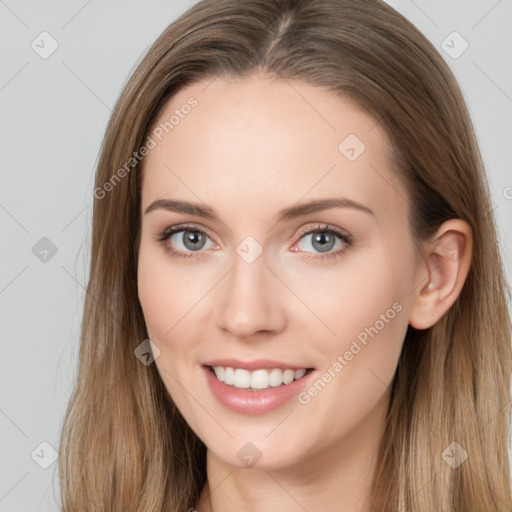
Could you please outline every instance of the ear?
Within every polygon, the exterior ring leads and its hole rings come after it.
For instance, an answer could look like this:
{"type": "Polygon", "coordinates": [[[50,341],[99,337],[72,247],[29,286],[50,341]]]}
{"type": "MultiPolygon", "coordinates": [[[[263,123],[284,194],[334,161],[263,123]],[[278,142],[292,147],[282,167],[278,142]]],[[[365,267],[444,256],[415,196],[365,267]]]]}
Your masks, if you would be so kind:
{"type": "Polygon", "coordinates": [[[437,322],[451,307],[459,295],[469,271],[472,255],[473,239],[471,227],[468,223],[460,219],[452,219],[443,223],[432,239],[423,244],[423,251],[417,267],[417,282],[422,283],[414,290],[410,309],[409,324],[416,329],[427,329],[437,322]]]}

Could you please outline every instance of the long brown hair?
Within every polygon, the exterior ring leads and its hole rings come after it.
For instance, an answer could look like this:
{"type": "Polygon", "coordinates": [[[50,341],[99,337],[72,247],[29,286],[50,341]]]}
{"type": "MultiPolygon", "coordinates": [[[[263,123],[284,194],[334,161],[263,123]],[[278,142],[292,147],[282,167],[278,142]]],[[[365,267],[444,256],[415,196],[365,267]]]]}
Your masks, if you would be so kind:
{"type": "Polygon", "coordinates": [[[135,158],[167,101],[187,84],[221,75],[243,78],[256,72],[277,78],[300,80],[354,101],[379,122],[393,142],[397,173],[409,194],[411,230],[415,245],[432,236],[444,221],[458,217],[471,225],[474,238],[472,264],[461,294],[447,313],[431,328],[419,331],[409,326],[393,384],[389,412],[372,489],[372,511],[500,511],[512,509],[508,448],[512,360],[506,286],[486,178],[470,117],[455,79],[438,52],[409,21],[380,0],[202,0],[173,22],[151,47],[124,88],[107,126],[96,175],[90,274],[84,308],[77,380],[62,428],[59,464],[63,511],[184,511],[195,506],[206,479],[206,447],[189,427],[168,394],[154,364],[145,366],[134,355],[134,349],[148,336],[137,293],[137,260],[140,230],[141,159],[135,158]],[[468,458],[456,468],[447,463],[444,455],[454,441],[467,452],[468,458]]]}

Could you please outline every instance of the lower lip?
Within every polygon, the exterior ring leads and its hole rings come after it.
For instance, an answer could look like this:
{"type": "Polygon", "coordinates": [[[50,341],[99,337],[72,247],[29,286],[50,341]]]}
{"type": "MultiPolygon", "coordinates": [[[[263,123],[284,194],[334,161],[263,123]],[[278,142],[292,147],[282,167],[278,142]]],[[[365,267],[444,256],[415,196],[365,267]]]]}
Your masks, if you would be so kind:
{"type": "Polygon", "coordinates": [[[207,367],[203,366],[209,388],[220,403],[234,412],[252,415],[263,414],[273,410],[281,406],[300,393],[304,388],[315,371],[310,371],[301,378],[289,384],[276,387],[272,387],[259,391],[251,391],[240,389],[235,389],[218,380],[211,370],[207,367]]]}

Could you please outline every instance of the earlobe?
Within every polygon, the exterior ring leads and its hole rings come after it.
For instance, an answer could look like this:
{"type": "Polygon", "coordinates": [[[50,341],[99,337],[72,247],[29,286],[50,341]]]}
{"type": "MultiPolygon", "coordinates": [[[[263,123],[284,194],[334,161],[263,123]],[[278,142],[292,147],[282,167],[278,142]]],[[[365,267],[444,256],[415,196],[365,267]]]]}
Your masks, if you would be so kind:
{"type": "Polygon", "coordinates": [[[421,284],[416,287],[411,304],[409,320],[409,324],[416,329],[427,329],[437,322],[449,309],[458,297],[461,291],[470,268],[472,252],[472,230],[468,223],[459,219],[453,219],[446,222],[441,226],[432,240],[425,244],[425,252],[418,265],[417,282],[421,284]]]}

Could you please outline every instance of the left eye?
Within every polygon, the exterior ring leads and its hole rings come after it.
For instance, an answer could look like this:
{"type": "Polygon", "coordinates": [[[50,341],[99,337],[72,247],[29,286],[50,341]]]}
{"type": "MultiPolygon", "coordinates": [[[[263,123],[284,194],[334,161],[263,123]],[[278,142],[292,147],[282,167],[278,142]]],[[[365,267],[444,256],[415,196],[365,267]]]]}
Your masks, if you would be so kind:
{"type": "Polygon", "coordinates": [[[349,244],[350,240],[347,236],[332,229],[324,228],[317,228],[303,234],[296,246],[299,246],[300,251],[309,252],[304,246],[313,247],[314,251],[321,253],[326,253],[332,251],[339,252],[340,249],[349,244]]]}

